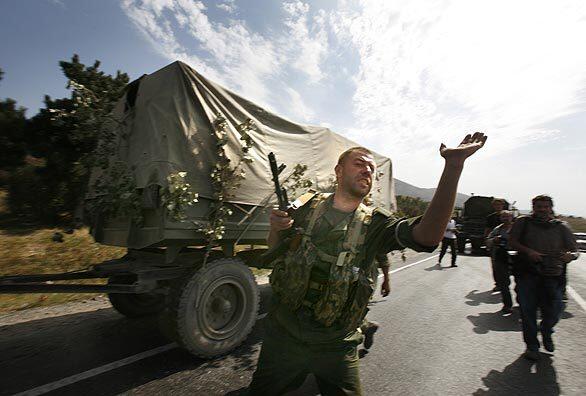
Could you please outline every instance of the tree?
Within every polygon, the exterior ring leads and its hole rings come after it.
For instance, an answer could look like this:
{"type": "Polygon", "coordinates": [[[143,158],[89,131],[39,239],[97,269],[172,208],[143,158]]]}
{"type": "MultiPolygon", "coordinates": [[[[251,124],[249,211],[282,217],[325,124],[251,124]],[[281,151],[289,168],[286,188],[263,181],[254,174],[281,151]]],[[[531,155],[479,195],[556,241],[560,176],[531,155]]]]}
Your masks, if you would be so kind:
{"type": "MultiPolygon", "coordinates": [[[[60,66],[68,82],[68,87],[71,91],[71,97],[54,100],[46,94],[44,102],[45,107],[31,119],[26,128],[26,136],[27,148],[33,156],[45,159],[45,166],[35,170],[39,180],[34,183],[44,199],[43,212],[35,214],[43,220],[54,222],[63,214],[72,213],[81,201],[85,193],[90,170],[94,162],[94,153],[104,127],[115,104],[122,94],[129,81],[128,74],[118,71],[114,77],[99,70],[100,63],[97,59],[92,66],[87,66],[80,62],[78,55],[74,55],[70,62],[61,61],[60,66]]],[[[28,205],[24,205],[19,197],[14,207],[23,210],[28,205]]],[[[31,199],[39,199],[33,193],[31,199]]],[[[38,207],[32,202],[29,207],[38,207]]]]}
{"type": "Polygon", "coordinates": [[[399,217],[412,217],[422,215],[425,211],[429,203],[424,201],[419,198],[398,195],[396,196],[397,202],[397,213],[399,217]]]}
{"type": "MultiPolygon", "coordinates": [[[[24,130],[26,122],[25,113],[26,109],[23,107],[17,107],[15,100],[8,98],[0,101],[0,169],[3,169],[20,165],[22,164],[26,153],[24,137],[24,130]]],[[[0,68],[0,81],[4,73],[0,68]]]]}

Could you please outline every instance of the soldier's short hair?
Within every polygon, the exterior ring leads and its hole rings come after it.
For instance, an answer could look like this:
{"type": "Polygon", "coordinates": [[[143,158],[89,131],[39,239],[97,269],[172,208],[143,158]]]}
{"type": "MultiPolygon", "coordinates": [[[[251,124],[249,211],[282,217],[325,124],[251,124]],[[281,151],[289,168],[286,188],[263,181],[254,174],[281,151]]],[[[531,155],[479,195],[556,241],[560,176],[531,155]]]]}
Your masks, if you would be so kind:
{"type": "Polygon", "coordinates": [[[545,202],[549,202],[552,207],[554,206],[553,201],[553,200],[550,196],[546,195],[538,195],[532,199],[532,205],[539,201],[545,202]]]}
{"type": "Polygon", "coordinates": [[[373,156],[373,153],[368,149],[364,147],[360,146],[357,146],[350,148],[345,151],[339,156],[338,161],[338,165],[342,165],[348,156],[353,152],[358,151],[368,155],[373,156]]]}
{"type": "Polygon", "coordinates": [[[506,202],[506,200],[502,198],[493,198],[492,202],[493,204],[496,203],[502,203],[504,205],[506,202]]]}

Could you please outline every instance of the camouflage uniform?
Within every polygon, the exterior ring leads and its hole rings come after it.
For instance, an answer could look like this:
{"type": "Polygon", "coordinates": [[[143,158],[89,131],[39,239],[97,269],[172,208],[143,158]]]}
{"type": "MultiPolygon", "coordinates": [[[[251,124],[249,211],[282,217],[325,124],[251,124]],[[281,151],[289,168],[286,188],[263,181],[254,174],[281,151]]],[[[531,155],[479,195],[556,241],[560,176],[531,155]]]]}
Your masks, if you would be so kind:
{"type": "Polygon", "coordinates": [[[256,371],[249,389],[252,395],[279,395],[300,386],[309,373],[314,373],[322,395],[338,394],[361,395],[359,375],[357,346],[362,342],[363,337],[357,329],[368,311],[367,305],[373,291],[378,270],[375,261],[376,254],[406,247],[419,251],[432,251],[436,248],[420,246],[412,240],[412,228],[420,219],[392,219],[389,212],[379,209],[373,211],[361,206],[350,215],[332,208],[333,198],[321,195],[297,211],[294,217],[297,226],[301,226],[306,232],[299,248],[276,261],[271,280],[273,291],[273,302],[267,319],[266,332],[256,371]]]}

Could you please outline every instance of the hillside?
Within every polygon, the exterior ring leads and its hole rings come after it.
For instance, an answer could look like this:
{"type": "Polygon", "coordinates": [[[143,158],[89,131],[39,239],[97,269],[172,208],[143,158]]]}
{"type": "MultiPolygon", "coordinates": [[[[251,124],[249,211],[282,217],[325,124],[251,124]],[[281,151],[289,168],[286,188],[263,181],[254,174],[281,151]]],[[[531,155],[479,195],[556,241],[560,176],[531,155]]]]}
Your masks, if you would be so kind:
{"type": "MultiPolygon", "coordinates": [[[[424,201],[429,202],[432,198],[436,188],[423,188],[417,187],[407,183],[395,178],[394,180],[395,184],[395,194],[400,195],[412,197],[419,198],[424,201]]],[[[464,203],[469,197],[469,196],[458,192],[456,199],[456,207],[462,207],[464,203]]]]}

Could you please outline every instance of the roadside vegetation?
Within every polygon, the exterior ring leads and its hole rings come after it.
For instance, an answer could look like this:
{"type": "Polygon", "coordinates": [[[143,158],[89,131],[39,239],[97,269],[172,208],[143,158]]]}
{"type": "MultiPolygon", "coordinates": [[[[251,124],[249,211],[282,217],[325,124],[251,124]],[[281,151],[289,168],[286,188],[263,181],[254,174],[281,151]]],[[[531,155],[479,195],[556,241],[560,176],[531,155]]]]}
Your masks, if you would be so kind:
{"type": "Polygon", "coordinates": [[[586,219],[582,217],[568,216],[560,216],[560,219],[567,222],[570,226],[572,228],[573,232],[586,232],[586,219]]]}
{"type": "MultiPolygon", "coordinates": [[[[7,210],[6,199],[7,194],[6,190],[0,190],[0,249],[3,253],[0,257],[0,276],[6,275],[66,272],[86,269],[91,265],[110,259],[120,257],[125,254],[125,249],[101,245],[95,243],[85,227],[77,229],[70,229],[66,232],[60,227],[42,226],[29,217],[11,215],[7,210]],[[62,233],[63,242],[57,242],[52,239],[56,232],[62,233]]],[[[0,294],[0,313],[42,306],[57,304],[65,302],[90,298],[96,295],[67,293],[43,293],[41,294],[0,294]]],[[[100,283],[99,279],[84,283],[100,283]]]]}

